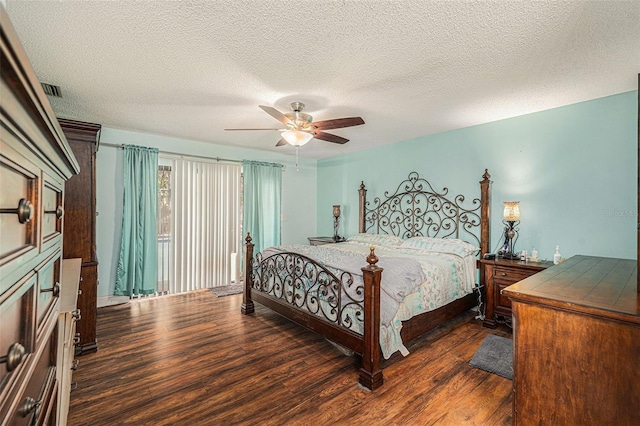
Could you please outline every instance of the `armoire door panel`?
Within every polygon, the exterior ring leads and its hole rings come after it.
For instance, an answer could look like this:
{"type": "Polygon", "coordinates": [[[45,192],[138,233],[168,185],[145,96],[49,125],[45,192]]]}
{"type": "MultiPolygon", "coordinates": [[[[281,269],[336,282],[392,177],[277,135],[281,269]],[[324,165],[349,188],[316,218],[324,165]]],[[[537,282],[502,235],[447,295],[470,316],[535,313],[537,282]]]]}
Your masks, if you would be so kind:
{"type": "Polygon", "coordinates": [[[79,285],[81,292],[78,298],[78,307],[81,317],[76,324],[76,328],[80,335],[80,340],[76,350],[80,354],[86,352],[95,351],[97,348],[96,327],[97,313],[97,265],[90,265],[81,267],[81,280],[79,285]]]}
{"type": "Polygon", "coordinates": [[[95,197],[91,181],[91,171],[93,167],[93,158],[95,145],[88,143],[69,140],[70,145],[81,167],[81,172],[67,181],[65,185],[65,208],[64,224],[67,237],[64,241],[63,249],[65,258],[81,258],[84,264],[96,261],[94,250],[95,244],[95,212],[94,201],[95,197]]]}

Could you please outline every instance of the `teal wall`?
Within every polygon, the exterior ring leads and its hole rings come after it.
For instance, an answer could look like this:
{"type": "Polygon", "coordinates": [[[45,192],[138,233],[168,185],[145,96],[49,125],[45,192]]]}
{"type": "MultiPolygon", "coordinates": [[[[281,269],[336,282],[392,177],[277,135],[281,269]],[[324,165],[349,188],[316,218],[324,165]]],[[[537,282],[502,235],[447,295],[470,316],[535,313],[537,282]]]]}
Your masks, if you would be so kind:
{"type": "Polygon", "coordinates": [[[318,235],[332,235],[332,204],[342,204],[344,222],[339,233],[347,236],[357,232],[358,188],[361,180],[365,181],[369,195],[395,190],[397,184],[412,171],[417,171],[437,189],[448,187],[451,193],[479,196],[479,182],[484,169],[488,169],[492,177],[491,242],[492,251],[500,243],[503,201],[520,201],[521,218],[520,235],[515,250],[536,248],[542,258],[551,259],[556,245],[560,246],[563,258],[578,254],[631,258],[636,258],[637,188],[637,92],[633,91],[564,107],[425,137],[365,151],[318,161],[318,235]]]}
{"type": "MultiPolygon", "coordinates": [[[[316,160],[300,159],[299,171],[296,171],[294,156],[248,149],[211,144],[148,134],[125,131],[103,127],[100,138],[101,143],[120,144],[131,144],[158,148],[161,150],[239,160],[243,159],[276,162],[286,166],[283,176],[282,217],[282,240],[283,244],[308,243],[306,237],[316,233],[316,160]]],[[[108,296],[113,294],[119,250],[122,214],[123,178],[122,164],[123,151],[112,147],[101,146],[96,157],[96,183],[98,217],[96,234],[99,278],[98,296],[108,296]]]]}
{"type": "MultiPolygon", "coordinates": [[[[295,169],[295,157],[286,155],[106,128],[102,130],[101,143],[134,144],[190,154],[277,162],[287,165],[283,177],[283,244],[306,243],[309,235],[333,235],[332,204],[342,205],[341,236],[357,233],[358,187],[365,180],[369,196],[395,190],[397,183],[406,178],[410,171],[417,171],[438,190],[448,186],[451,194],[479,195],[479,182],[486,167],[492,175],[491,248],[500,244],[501,232],[502,201],[521,201],[521,223],[516,250],[536,248],[543,258],[551,259],[556,244],[564,257],[581,254],[629,258],[636,258],[637,178],[637,92],[634,91],[578,104],[421,138],[323,160],[300,159],[300,171],[295,169]]],[[[112,294],[119,247],[122,203],[122,150],[102,146],[97,155],[97,249],[99,263],[99,297],[112,294]]]]}

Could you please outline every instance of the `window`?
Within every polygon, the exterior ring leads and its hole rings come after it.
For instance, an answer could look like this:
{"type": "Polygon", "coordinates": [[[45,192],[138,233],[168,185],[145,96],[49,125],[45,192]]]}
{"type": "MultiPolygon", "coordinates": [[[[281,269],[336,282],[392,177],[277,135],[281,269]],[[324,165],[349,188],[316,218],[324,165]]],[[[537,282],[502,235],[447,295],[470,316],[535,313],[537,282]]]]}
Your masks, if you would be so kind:
{"type": "Polygon", "coordinates": [[[159,187],[158,194],[159,211],[158,218],[158,284],[159,292],[177,293],[231,284],[233,278],[237,277],[239,253],[242,247],[241,222],[241,165],[165,158],[161,158],[158,174],[159,187]]]}
{"type": "MultiPolygon", "coordinates": [[[[166,165],[160,164],[158,170],[158,217],[157,221],[158,255],[158,285],[157,293],[162,294],[169,292],[169,246],[171,238],[171,165],[166,165]]],[[[167,160],[163,160],[161,158],[159,162],[164,162],[167,160]]]]}

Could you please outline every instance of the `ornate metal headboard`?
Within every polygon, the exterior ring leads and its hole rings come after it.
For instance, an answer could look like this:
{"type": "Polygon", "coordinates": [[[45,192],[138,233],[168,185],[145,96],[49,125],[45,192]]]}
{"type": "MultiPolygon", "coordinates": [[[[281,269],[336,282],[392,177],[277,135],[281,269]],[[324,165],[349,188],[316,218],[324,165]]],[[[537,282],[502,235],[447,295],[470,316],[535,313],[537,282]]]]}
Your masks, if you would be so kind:
{"type": "Polygon", "coordinates": [[[405,238],[416,236],[424,236],[440,238],[456,238],[479,244],[483,254],[489,252],[489,204],[490,176],[486,168],[479,185],[481,186],[480,198],[475,198],[469,203],[471,207],[465,207],[465,195],[457,195],[452,198],[447,198],[448,188],[443,188],[442,192],[437,192],[428,181],[419,177],[418,172],[411,172],[406,180],[400,183],[394,193],[384,192],[384,198],[375,197],[372,204],[366,201],[366,191],[363,181],[359,190],[359,232],[390,234],[405,238]]]}

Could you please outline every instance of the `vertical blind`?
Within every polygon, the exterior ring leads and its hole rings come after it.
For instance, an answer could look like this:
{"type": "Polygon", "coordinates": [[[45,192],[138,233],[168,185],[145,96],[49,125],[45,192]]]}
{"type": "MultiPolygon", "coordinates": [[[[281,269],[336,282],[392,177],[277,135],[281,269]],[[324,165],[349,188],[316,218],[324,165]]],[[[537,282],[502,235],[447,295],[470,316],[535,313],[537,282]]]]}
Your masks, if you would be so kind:
{"type": "Polygon", "coordinates": [[[241,164],[210,163],[180,159],[173,159],[171,167],[171,199],[172,221],[169,249],[169,293],[176,293],[231,284],[232,275],[235,271],[231,261],[241,248],[241,164]]]}

